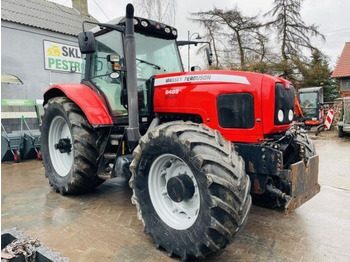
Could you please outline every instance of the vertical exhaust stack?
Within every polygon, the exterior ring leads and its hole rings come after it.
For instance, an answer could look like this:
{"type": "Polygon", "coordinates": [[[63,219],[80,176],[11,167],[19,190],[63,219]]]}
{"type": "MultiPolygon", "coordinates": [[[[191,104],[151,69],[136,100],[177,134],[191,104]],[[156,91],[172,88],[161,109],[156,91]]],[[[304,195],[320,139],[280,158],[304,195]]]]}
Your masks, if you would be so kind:
{"type": "Polygon", "coordinates": [[[138,100],[136,66],[136,52],[135,47],[134,24],[134,8],[132,4],[128,4],[126,8],[125,36],[125,51],[126,57],[127,79],[128,107],[129,121],[129,125],[126,129],[127,136],[129,149],[132,150],[136,147],[141,136],[139,130],[138,100]]]}

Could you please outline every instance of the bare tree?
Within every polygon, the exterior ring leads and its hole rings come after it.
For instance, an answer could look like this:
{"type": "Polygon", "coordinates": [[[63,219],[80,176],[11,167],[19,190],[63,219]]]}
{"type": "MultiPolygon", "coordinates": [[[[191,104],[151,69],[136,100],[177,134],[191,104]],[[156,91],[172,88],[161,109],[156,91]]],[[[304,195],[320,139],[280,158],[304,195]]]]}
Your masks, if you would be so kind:
{"type": "Polygon", "coordinates": [[[173,25],[175,24],[175,20],[177,5],[177,1],[175,0],[133,0],[133,4],[135,5],[137,12],[138,10],[138,15],[167,24],[173,25]]]}
{"type": "MultiPolygon", "coordinates": [[[[258,56],[258,60],[262,61],[265,57],[265,42],[268,40],[263,35],[260,30],[264,25],[259,23],[256,16],[250,17],[244,16],[236,6],[234,9],[225,11],[220,9],[215,9],[211,11],[194,13],[191,15],[198,17],[198,18],[191,19],[203,25],[206,29],[210,40],[215,44],[224,48],[221,51],[223,54],[222,60],[226,60],[225,64],[230,68],[236,68],[234,61],[238,60],[233,55],[238,54],[239,63],[239,67],[242,71],[246,69],[247,58],[252,59],[258,56]]],[[[218,61],[219,57],[218,53],[220,52],[218,48],[214,48],[215,55],[217,60],[217,65],[219,65],[218,61]]]]}
{"type": "Polygon", "coordinates": [[[312,52],[318,49],[311,44],[311,37],[321,37],[324,41],[325,37],[318,31],[318,27],[314,25],[306,25],[302,19],[300,13],[303,0],[274,0],[274,7],[264,16],[269,16],[273,18],[269,25],[276,30],[277,36],[277,42],[280,44],[282,72],[283,72],[282,76],[287,77],[293,74],[293,60],[300,60],[304,59],[303,52],[304,47],[312,52]]]}

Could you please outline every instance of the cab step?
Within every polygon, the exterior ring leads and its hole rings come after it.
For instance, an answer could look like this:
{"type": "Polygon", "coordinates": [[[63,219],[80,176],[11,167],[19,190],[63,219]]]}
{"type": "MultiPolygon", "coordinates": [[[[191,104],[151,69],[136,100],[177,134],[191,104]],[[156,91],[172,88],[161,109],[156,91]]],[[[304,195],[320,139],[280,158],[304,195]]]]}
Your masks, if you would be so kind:
{"type": "Polygon", "coordinates": [[[116,153],[105,153],[104,156],[105,159],[116,159],[117,155],[116,153]]]}
{"type": "Polygon", "coordinates": [[[122,134],[111,134],[110,137],[110,143],[115,146],[118,146],[119,145],[119,141],[122,140],[124,135],[122,134]]]}

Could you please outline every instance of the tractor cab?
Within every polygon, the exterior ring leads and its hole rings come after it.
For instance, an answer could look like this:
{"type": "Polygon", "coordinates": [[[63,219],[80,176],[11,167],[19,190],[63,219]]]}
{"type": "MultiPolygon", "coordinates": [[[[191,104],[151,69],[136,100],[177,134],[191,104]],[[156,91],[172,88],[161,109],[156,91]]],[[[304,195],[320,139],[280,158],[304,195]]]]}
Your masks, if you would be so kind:
{"type": "MultiPolygon", "coordinates": [[[[148,115],[151,109],[150,106],[151,97],[150,85],[151,77],[155,75],[164,73],[181,72],[183,68],[176,41],[177,35],[177,30],[169,26],[150,20],[134,17],[136,57],[136,72],[139,108],[139,115],[142,116],[148,115]]],[[[83,80],[92,83],[104,96],[110,111],[111,115],[114,119],[128,116],[127,103],[126,70],[125,48],[123,39],[124,33],[117,30],[112,30],[98,26],[92,30],[94,35],[90,40],[90,42],[94,41],[96,51],[85,55],[86,66],[90,64],[89,68],[86,68],[83,80]]],[[[112,20],[109,24],[122,27],[125,23],[124,18],[112,20]]]]}
{"type": "Polygon", "coordinates": [[[298,90],[299,101],[303,114],[303,119],[299,119],[304,123],[306,127],[314,126],[318,126],[324,122],[324,116],[323,101],[324,103],[323,94],[323,87],[309,87],[307,88],[302,88],[298,90]]]}

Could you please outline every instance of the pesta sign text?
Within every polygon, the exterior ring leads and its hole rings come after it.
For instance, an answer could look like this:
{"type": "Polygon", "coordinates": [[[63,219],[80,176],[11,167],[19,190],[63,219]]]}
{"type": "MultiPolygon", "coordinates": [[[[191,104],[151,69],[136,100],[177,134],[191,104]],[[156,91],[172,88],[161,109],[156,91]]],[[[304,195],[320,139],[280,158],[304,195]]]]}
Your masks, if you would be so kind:
{"type": "Polygon", "coordinates": [[[78,47],[69,45],[52,42],[48,41],[44,41],[45,69],[49,70],[62,71],[78,73],[82,73],[82,60],[80,51],[78,47]]]}

